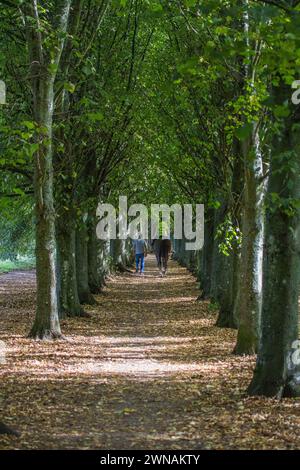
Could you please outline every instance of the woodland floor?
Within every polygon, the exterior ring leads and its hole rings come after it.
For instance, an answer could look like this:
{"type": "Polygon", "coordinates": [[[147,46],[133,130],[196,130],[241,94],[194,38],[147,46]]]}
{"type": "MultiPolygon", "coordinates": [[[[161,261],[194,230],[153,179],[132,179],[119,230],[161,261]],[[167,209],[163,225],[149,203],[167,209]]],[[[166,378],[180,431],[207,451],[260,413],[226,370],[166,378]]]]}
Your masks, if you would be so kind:
{"type": "Polygon", "coordinates": [[[195,302],[198,294],[196,280],[185,270],[172,261],[167,278],[159,278],[152,256],[148,258],[145,278],[128,273],[112,277],[102,295],[97,296],[98,306],[86,308],[92,315],[92,319],[69,319],[61,323],[67,340],[54,342],[37,342],[25,339],[34,315],[35,272],[19,271],[0,276],[0,337],[7,345],[7,363],[0,366],[2,397],[0,419],[21,432],[21,438],[0,436],[0,449],[250,449],[296,449],[300,447],[300,401],[292,400],[277,401],[268,399],[247,398],[244,392],[252,373],[254,357],[236,357],[231,354],[235,340],[235,331],[215,328],[216,314],[206,302],[195,302]]]}

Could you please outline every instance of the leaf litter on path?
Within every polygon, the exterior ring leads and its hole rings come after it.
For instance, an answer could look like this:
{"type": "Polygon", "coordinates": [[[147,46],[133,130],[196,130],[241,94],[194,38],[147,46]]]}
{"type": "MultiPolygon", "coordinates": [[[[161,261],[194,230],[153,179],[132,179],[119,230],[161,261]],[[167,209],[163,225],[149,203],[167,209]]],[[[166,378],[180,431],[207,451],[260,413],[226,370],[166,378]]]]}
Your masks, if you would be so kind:
{"type": "Polygon", "coordinates": [[[172,262],[167,276],[160,279],[153,259],[151,255],[147,260],[145,277],[141,277],[128,273],[113,276],[102,294],[97,297],[98,305],[86,308],[91,315],[90,319],[69,319],[61,321],[66,340],[50,342],[33,341],[25,338],[34,317],[35,287],[35,272],[16,272],[0,276],[0,339],[6,343],[6,363],[0,365],[1,383],[1,419],[21,432],[21,438],[0,436],[0,449],[284,449],[298,449],[300,442],[300,402],[296,400],[277,401],[270,399],[246,397],[245,390],[251,378],[255,361],[255,357],[237,357],[232,354],[236,336],[235,330],[215,328],[216,312],[211,311],[207,302],[196,301],[199,294],[196,281],[187,270],[172,262]]]}

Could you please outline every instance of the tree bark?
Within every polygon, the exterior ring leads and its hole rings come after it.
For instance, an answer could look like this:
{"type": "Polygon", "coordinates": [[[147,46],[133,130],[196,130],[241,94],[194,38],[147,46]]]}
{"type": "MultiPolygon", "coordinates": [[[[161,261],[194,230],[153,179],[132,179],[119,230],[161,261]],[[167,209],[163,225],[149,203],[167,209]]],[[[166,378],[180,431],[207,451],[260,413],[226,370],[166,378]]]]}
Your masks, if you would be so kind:
{"type": "Polygon", "coordinates": [[[82,304],[96,305],[96,301],[93,296],[90,289],[89,285],[89,281],[88,256],[88,235],[86,225],[82,223],[80,227],[76,231],[76,270],[77,282],[78,294],[81,305],[82,304]]]}
{"type": "MultiPolygon", "coordinates": [[[[216,326],[221,327],[235,328],[236,326],[233,317],[233,292],[232,288],[233,278],[233,255],[226,256],[224,253],[220,252],[220,244],[223,240],[214,236],[213,234],[213,249],[211,275],[211,285],[210,294],[211,300],[217,303],[219,307],[219,314],[216,322],[216,326]]],[[[214,219],[214,232],[218,229],[219,225],[225,221],[229,206],[229,196],[227,196],[220,208],[215,210],[214,219]]]]}
{"type": "Polygon", "coordinates": [[[218,281],[219,285],[218,290],[217,301],[219,305],[219,312],[218,317],[216,322],[216,326],[223,328],[232,328],[236,329],[237,325],[236,320],[234,316],[234,293],[233,288],[234,284],[235,254],[227,256],[220,254],[220,259],[218,281]]]}
{"type": "MultiPolygon", "coordinates": [[[[285,128],[281,136],[274,139],[271,163],[271,173],[268,188],[268,202],[266,218],[265,255],[264,263],[262,317],[262,333],[256,366],[253,378],[248,390],[249,395],[262,395],[270,397],[300,397],[300,354],[298,336],[298,303],[300,279],[300,211],[299,207],[300,193],[300,168],[299,159],[300,145],[295,122],[300,123],[300,114],[296,114],[285,122],[285,128]],[[274,201],[274,195],[278,195],[279,199],[274,201]]],[[[282,85],[275,95],[276,100],[280,105],[290,97],[290,88],[282,85]]]]}
{"type": "Polygon", "coordinates": [[[202,263],[200,275],[200,288],[202,291],[201,295],[199,296],[199,300],[209,299],[211,292],[211,286],[212,264],[213,243],[214,237],[214,210],[209,210],[206,217],[205,221],[204,242],[202,258],[202,263]]]}
{"type": "Polygon", "coordinates": [[[125,249],[125,240],[122,240],[117,238],[117,239],[111,241],[111,253],[114,265],[116,269],[122,271],[126,270],[125,249]]]}
{"type": "Polygon", "coordinates": [[[49,89],[44,91],[46,95],[44,99],[45,114],[41,119],[40,123],[47,124],[47,132],[43,137],[43,141],[49,143],[41,143],[35,159],[35,185],[36,205],[35,209],[36,217],[36,258],[37,292],[36,317],[30,333],[31,337],[42,339],[59,338],[61,335],[58,312],[56,274],[56,250],[55,227],[55,216],[53,202],[52,150],[51,143],[52,136],[51,119],[47,110],[50,101],[53,105],[53,84],[48,84],[49,89]]]}
{"type": "Polygon", "coordinates": [[[110,244],[110,241],[99,240],[98,262],[98,266],[101,283],[101,285],[105,286],[106,282],[106,278],[109,274],[111,270],[110,244]]]}
{"type": "Polygon", "coordinates": [[[264,223],[264,212],[263,208],[265,195],[265,183],[263,179],[263,162],[258,133],[259,131],[258,126],[254,126],[251,138],[244,142],[243,149],[245,164],[245,183],[244,200],[242,216],[242,241],[240,271],[240,279],[237,296],[235,310],[238,320],[238,333],[236,345],[233,352],[240,355],[247,354],[255,354],[257,350],[259,338],[262,295],[262,275],[264,223]]]}
{"type": "Polygon", "coordinates": [[[81,316],[85,316],[85,312],[80,304],[77,287],[76,262],[76,243],[74,221],[71,210],[69,213],[64,213],[64,215],[59,217],[57,221],[57,240],[59,256],[60,272],[60,317],[68,316],[72,317],[81,316]]]}
{"type": "Polygon", "coordinates": [[[98,294],[101,292],[102,284],[101,270],[99,268],[99,260],[100,242],[97,238],[96,233],[96,218],[91,214],[89,218],[88,233],[88,277],[90,290],[92,294],[98,294]]]}
{"type": "Polygon", "coordinates": [[[55,228],[55,216],[53,200],[53,173],[52,150],[52,132],[54,101],[54,84],[64,44],[64,34],[67,30],[71,0],[59,1],[54,12],[55,24],[58,18],[58,25],[53,27],[58,36],[58,43],[54,53],[51,58],[50,51],[44,49],[44,44],[40,27],[39,11],[35,1],[25,7],[25,13],[27,33],[27,40],[31,64],[31,73],[33,74],[32,87],[34,106],[34,117],[38,130],[38,142],[39,146],[34,159],[35,212],[36,216],[36,261],[37,283],[37,302],[35,319],[30,333],[31,337],[42,339],[52,339],[61,337],[58,310],[56,276],[56,251],[55,228]]]}

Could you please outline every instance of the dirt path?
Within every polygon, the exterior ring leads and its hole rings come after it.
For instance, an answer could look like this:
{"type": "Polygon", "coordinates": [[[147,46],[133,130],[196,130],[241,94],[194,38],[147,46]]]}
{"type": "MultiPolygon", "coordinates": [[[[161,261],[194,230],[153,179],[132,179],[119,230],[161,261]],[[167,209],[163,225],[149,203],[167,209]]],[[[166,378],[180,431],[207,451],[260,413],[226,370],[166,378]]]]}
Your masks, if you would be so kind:
{"type": "Polygon", "coordinates": [[[0,337],[7,345],[6,363],[0,366],[2,400],[0,417],[23,433],[21,438],[0,437],[0,449],[58,448],[63,449],[140,449],[261,448],[299,448],[300,422],[300,402],[285,401],[281,403],[271,400],[247,398],[243,394],[251,375],[254,358],[238,358],[231,355],[236,332],[214,328],[215,314],[205,302],[195,302],[198,294],[196,280],[185,270],[172,261],[168,276],[162,280],[157,273],[153,257],[148,257],[145,278],[129,274],[116,276],[109,283],[103,294],[97,297],[99,305],[89,309],[92,319],[70,319],[61,323],[67,340],[53,343],[34,342],[24,338],[33,319],[35,278],[32,272],[17,272],[0,276],[0,337]]]}

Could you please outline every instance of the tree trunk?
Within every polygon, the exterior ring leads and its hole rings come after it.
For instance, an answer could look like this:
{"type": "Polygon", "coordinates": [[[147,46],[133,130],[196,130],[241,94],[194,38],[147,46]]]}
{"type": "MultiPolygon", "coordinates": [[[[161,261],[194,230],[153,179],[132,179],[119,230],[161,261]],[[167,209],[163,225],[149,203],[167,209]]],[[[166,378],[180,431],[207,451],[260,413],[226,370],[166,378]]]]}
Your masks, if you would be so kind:
{"type": "Polygon", "coordinates": [[[113,260],[114,265],[117,270],[123,271],[126,269],[125,250],[125,240],[123,240],[116,238],[118,239],[112,240],[111,247],[111,253],[113,260]]]}
{"type": "Polygon", "coordinates": [[[239,306],[238,300],[239,284],[240,280],[241,262],[241,257],[240,248],[236,245],[234,249],[233,260],[233,271],[232,284],[233,302],[232,309],[233,307],[232,318],[232,322],[236,329],[238,328],[238,304],[239,306]]]}
{"type": "Polygon", "coordinates": [[[81,305],[82,304],[96,305],[96,301],[93,296],[90,290],[89,283],[88,255],[88,235],[86,225],[80,227],[76,229],[76,270],[77,282],[78,294],[81,305]]]}
{"type": "Polygon", "coordinates": [[[105,285],[105,280],[107,275],[110,273],[111,269],[110,245],[110,241],[99,240],[98,261],[98,267],[101,285],[105,285]]]}
{"type": "MultiPolygon", "coordinates": [[[[238,325],[235,306],[238,288],[240,271],[239,267],[240,255],[240,247],[238,241],[232,241],[232,251],[227,259],[223,261],[223,265],[224,281],[220,280],[222,284],[219,315],[215,326],[236,329],[238,325]]],[[[241,226],[241,195],[243,191],[244,183],[244,164],[241,149],[241,143],[238,139],[234,139],[233,144],[233,152],[235,160],[232,176],[229,204],[229,213],[235,230],[240,230],[241,226]]]]}
{"type": "Polygon", "coordinates": [[[68,214],[66,213],[58,218],[57,225],[57,239],[59,255],[60,271],[60,317],[68,316],[72,317],[77,316],[85,316],[85,312],[80,304],[77,287],[76,262],[76,246],[74,220],[71,212],[68,214]]]}
{"type": "Polygon", "coordinates": [[[211,290],[212,261],[213,246],[214,236],[214,221],[213,210],[209,210],[205,222],[204,242],[202,258],[202,263],[200,277],[200,287],[202,291],[201,295],[199,296],[199,300],[209,299],[211,290]]]}
{"type": "Polygon", "coordinates": [[[212,301],[217,302],[219,301],[219,292],[222,288],[224,263],[224,255],[220,251],[219,246],[222,241],[219,237],[216,238],[218,226],[223,223],[225,219],[227,207],[227,201],[223,201],[220,207],[214,211],[214,220],[213,224],[214,228],[212,239],[213,244],[212,253],[211,276],[211,282],[210,297],[212,301]]]}
{"type": "Polygon", "coordinates": [[[201,279],[200,273],[202,262],[202,260],[203,250],[199,250],[197,251],[196,260],[196,268],[195,275],[196,277],[198,282],[200,283],[201,279]]]}
{"type": "MultiPolygon", "coordinates": [[[[242,198],[245,183],[244,180],[245,176],[243,155],[241,142],[236,137],[233,142],[233,149],[235,157],[235,163],[233,173],[231,190],[233,211],[232,209],[232,218],[235,226],[239,231],[239,235],[241,232],[241,226],[242,198]]],[[[233,250],[232,270],[232,310],[231,321],[236,329],[238,326],[238,305],[239,307],[238,299],[241,265],[241,253],[240,240],[234,242],[233,250]]]]}
{"type": "Polygon", "coordinates": [[[257,351],[260,329],[260,322],[262,295],[262,273],[263,251],[264,221],[264,214],[263,207],[265,195],[265,184],[262,180],[263,176],[263,164],[258,133],[259,131],[256,125],[253,129],[253,135],[244,143],[243,148],[245,163],[245,184],[244,201],[242,217],[242,241],[240,271],[240,279],[237,296],[235,310],[238,320],[238,331],[237,342],[234,351],[235,354],[255,354],[257,351]]]}
{"type": "Polygon", "coordinates": [[[218,292],[217,301],[219,305],[219,314],[216,322],[216,326],[223,328],[237,328],[236,321],[234,315],[234,295],[233,286],[234,282],[235,254],[228,256],[221,254],[220,256],[220,260],[218,280],[219,285],[218,292]]]}
{"type": "MultiPolygon", "coordinates": [[[[300,170],[299,157],[300,147],[297,127],[294,126],[296,116],[299,124],[300,116],[295,113],[294,120],[290,118],[285,124],[284,134],[276,138],[273,147],[273,153],[271,161],[271,173],[268,188],[268,203],[266,221],[265,256],[264,263],[262,318],[262,334],[256,366],[253,378],[248,390],[250,395],[262,395],[270,397],[300,396],[300,354],[298,336],[298,302],[300,279],[300,211],[299,207],[300,193],[300,170]],[[274,195],[279,196],[274,201],[274,195]]],[[[281,104],[290,97],[290,88],[282,85],[275,99],[281,104]]]]}
{"type": "MultiPolygon", "coordinates": [[[[213,249],[211,275],[211,287],[210,294],[211,300],[217,303],[219,307],[219,314],[217,319],[216,326],[221,327],[235,328],[236,326],[233,317],[233,292],[232,288],[233,274],[233,255],[226,256],[224,253],[220,252],[220,245],[224,240],[217,238],[213,234],[213,249]]],[[[223,223],[225,220],[229,205],[228,196],[220,208],[214,212],[214,232],[218,229],[219,225],[223,223]]]]}
{"type": "Polygon", "coordinates": [[[88,235],[88,277],[90,290],[92,294],[98,294],[101,292],[102,282],[99,266],[99,258],[100,242],[97,238],[96,233],[96,219],[92,214],[89,218],[88,235]]]}
{"type": "Polygon", "coordinates": [[[43,135],[40,136],[39,147],[35,157],[35,194],[36,204],[35,208],[36,218],[36,262],[37,284],[37,296],[36,317],[30,333],[31,337],[42,339],[59,338],[61,335],[58,312],[56,274],[56,250],[55,227],[55,217],[53,201],[53,180],[52,157],[52,124],[53,92],[54,78],[52,77],[40,83],[40,92],[37,97],[37,105],[39,109],[38,117],[40,126],[43,126],[43,135]]]}
{"type": "Polygon", "coordinates": [[[71,0],[61,0],[55,7],[55,27],[53,24],[53,34],[57,34],[58,41],[55,50],[47,51],[40,27],[39,10],[34,2],[24,5],[28,46],[31,64],[34,119],[38,127],[37,134],[39,147],[35,154],[34,165],[35,210],[36,216],[36,262],[37,284],[37,302],[35,319],[30,333],[31,337],[42,339],[59,338],[61,334],[58,311],[56,276],[56,251],[55,228],[55,216],[53,200],[53,173],[52,150],[52,135],[54,100],[54,84],[65,40],[70,10],[71,0]],[[50,64],[55,66],[54,71],[50,71],[50,64]]]}

